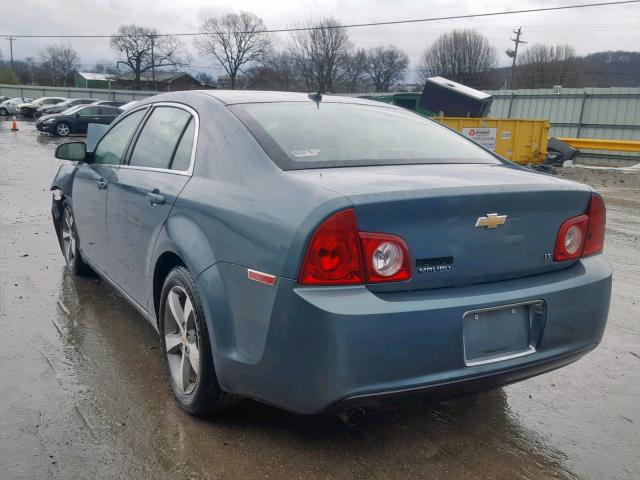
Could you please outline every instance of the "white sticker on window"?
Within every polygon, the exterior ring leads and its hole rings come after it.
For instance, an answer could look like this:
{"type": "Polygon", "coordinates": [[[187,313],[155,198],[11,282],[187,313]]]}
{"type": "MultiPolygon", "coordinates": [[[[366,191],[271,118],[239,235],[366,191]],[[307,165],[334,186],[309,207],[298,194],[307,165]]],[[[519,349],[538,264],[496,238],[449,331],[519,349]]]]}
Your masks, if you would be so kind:
{"type": "Polygon", "coordinates": [[[308,149],[304,150],[296,150],[292,151],[292,156],[298,158],[314,157],[318,156],[318,155],[320,151],[319,149],[308,149]]]}

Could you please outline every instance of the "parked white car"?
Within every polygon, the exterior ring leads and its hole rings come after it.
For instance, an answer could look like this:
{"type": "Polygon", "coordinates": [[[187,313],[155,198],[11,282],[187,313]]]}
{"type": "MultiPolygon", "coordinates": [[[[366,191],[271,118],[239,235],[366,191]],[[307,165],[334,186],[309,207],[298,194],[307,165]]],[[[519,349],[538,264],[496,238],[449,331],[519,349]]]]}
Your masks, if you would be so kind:
{"type": "Polygon", "coordinates": [[[32,99],[28,98],[15,97],[4,101],[4,102],[0,103],[0,116],[14,115],[18,113],[18,106],[33,101],[32,99]]]}

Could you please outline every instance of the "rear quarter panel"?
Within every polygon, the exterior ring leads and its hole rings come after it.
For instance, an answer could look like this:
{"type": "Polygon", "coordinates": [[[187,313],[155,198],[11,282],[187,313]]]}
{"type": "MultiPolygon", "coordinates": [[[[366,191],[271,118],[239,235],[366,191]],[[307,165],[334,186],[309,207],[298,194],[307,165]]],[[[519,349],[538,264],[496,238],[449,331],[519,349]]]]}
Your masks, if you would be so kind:
{"type": "MultiPolygon", "coordinates": [[[[156,259],[172,244],[184,252],[187,257],[185,261],[193,266],[192,274],[199,275],[205,269],[218,262],[227,262],[280,276],[296,277],[300,253],[309,234],[321,220],[334,211],[352,206],[350,202],[342,195],[304,180],[297,179],[279,169],[268,157],[262,148],[239,120],[222,104],[203,94],[200,103],[194,93],[195,100],[189,103],[200,115],[200,128],[193,176],[176,201],[156,250],[156,259]]],[[[165,97],[171,101],[171,94],[165,97]]]]}

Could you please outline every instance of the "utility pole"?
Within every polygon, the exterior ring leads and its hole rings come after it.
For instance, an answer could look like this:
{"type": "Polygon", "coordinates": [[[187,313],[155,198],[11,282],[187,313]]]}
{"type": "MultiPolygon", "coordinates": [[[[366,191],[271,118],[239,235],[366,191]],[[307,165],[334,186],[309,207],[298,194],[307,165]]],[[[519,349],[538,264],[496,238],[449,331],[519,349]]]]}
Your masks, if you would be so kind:
{"type": "Polygon", "coordinates": [[[5,38],[10,42],[10,62],[12,70],[13,70],[14,66],[13,49],[13,41],[17,38],[10,36],[5,38]]]}
{"type": "Polygon", "coordinates": [[[513,51],[512,64],[510,75],[509,84],[509,89],[512,88],[515,69],[516,67],[516,61],[518,50],[519,44],[525,44],[528,42],[520,40],[522,33],[522,27],[520,27],[516,30],[513,30],[513,32],[516,36],[515,38],[511,37],[510,40],[514,42],[515,46],[513,51]]]}
{"type": "Polygon", "coordinates": [[[154,53],[155,35],[152,34],[150,37],[151,39],[151,60],[152,76],[153,90],[156,91],[157,89],[156,85],[155,70],[155,58],[154,53]]]}

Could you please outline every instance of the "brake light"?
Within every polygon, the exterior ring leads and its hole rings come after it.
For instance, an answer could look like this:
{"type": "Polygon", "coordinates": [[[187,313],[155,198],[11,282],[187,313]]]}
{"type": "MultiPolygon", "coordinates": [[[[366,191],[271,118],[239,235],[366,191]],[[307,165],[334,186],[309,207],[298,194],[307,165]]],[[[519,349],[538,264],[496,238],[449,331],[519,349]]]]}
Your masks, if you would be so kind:
{"type": "Polygon", "coordinates": [[[307,249],[299,280],[300,284],[315,285],[356,284],[362,283],[364,278],[361,261],[361,255],[354,210],[349,209],[336,213],[321,224],[314,234],[307,249]]]}
{"type": "Polygon", "coordinates": [[[349,209],[337,213],[330,217],[320,225],[312,237],[306,252],[299,277],[299,283],[307,285],[343,285],[400,281],[409,279],[411,275],[411,261],[407,245],[401,238],[393,235],[358,231],[354,209],[349,209]]]}
{"type": "Polygon", "coordinates": [[[408,248],[405,242],[399,237],[392,235],[364,232],[360,232],[363,249],[365,270],[367,282],[386,282],[408,280],[411,276],[411,269],[408,248]]]}
{"type": "Polygon", "coordinates": [[[588,208],[586,213],[569,219],[562,224],[558,233],[553,257],[554,261],[561,261],[575,259],[601,252],[603,247],[606,217],[606,211],[604,203],[601,197],[596,194],[592,194],[588,208]]]}
{"type": "Polygon", "coordinates": [[[583,256],[586,256],[598,253],[602,251],[604,244],[606,221],[606,210],[604,202],[601,196],[596,194],[592,194],[587,214],[589,217],[590,221],[583,252],[583,256]]]}

